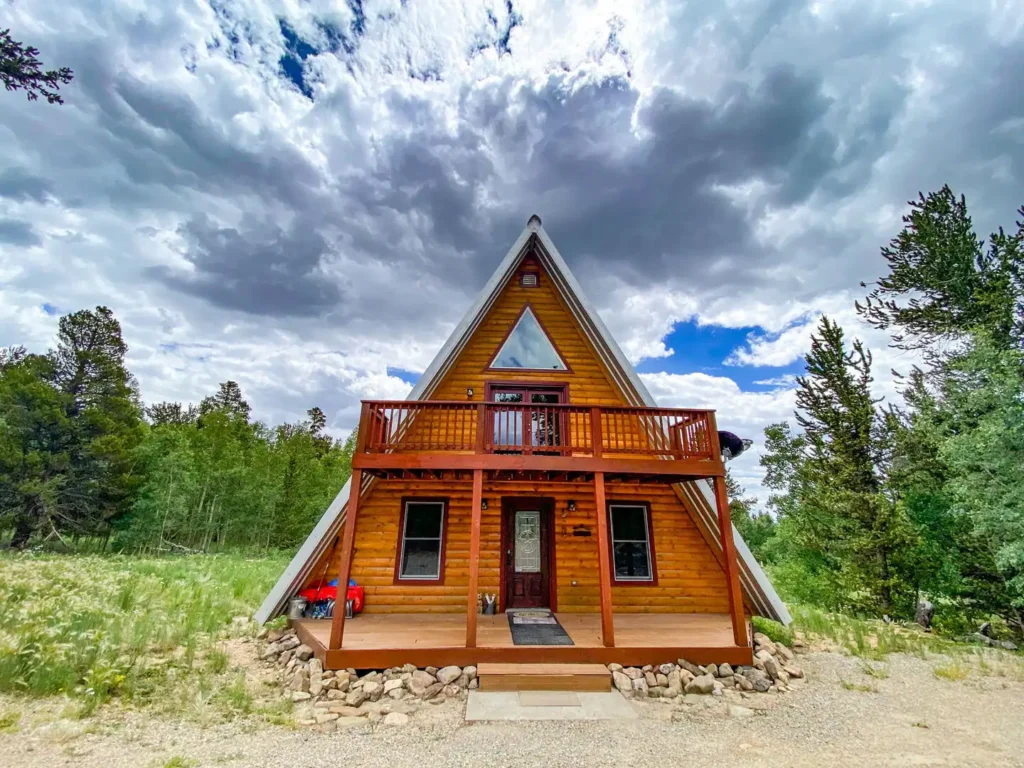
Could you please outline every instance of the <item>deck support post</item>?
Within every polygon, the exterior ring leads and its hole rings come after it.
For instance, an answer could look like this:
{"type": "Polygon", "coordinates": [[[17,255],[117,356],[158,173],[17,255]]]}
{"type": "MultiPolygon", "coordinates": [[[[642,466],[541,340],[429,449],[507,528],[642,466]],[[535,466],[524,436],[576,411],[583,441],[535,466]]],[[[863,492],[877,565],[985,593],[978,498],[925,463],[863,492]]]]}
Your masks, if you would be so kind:
{"type": "Polygon", "coordinates": [[[346,512],[345,526],[341,546],[341,557],[338,578],[337,594],[332,621],[329,650],[341,649],[343,640],[348,583],[350,578],[355,539],[356,526],[363,471],[359,469],[353,469],[350,480],[350,494],[346,512]]]}
{"type": "Polygon", "coordinates": [[[471,533],[469,557],[469,572],[467,602],[466,633],[466,648],[475,648],[477,640],[477,600],[479,580],[479,563],[481,532],[481,517],[483,474],[482,469],[474,469],[473,474],[473,481],[471,521],[471,533]]]}
{"type": "Polygon", "coordinates": [[[595,499],[597,520],[597,538],[602,640],[605,647],[615,647],[611,589],[611,551],[608,528],[608,514],[605,495],[604,472],[594,472],[595,499]]]}
{"type": "Polygon", "coordinates": [[[748,641],[737,557],[724,476],[715,476],[714,484],[722,551],[728,590],[730,610],[735,644],[742,647],[748,646],[748,641]]]}

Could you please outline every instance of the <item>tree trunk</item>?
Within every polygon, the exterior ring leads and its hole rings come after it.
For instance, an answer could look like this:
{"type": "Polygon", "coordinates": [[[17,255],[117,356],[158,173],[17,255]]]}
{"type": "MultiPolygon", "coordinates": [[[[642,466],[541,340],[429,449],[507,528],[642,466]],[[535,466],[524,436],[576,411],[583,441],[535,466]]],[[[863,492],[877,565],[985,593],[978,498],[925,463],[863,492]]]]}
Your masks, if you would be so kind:
{"type": "Polygon", "coordinates": [[[22,515],[17,518],[14,534],[11,541],[10,546],[15,549],[23,549],[27,546],[32,535],[34,533],[35,527],[33,520],[27,515],[22,515]]]}

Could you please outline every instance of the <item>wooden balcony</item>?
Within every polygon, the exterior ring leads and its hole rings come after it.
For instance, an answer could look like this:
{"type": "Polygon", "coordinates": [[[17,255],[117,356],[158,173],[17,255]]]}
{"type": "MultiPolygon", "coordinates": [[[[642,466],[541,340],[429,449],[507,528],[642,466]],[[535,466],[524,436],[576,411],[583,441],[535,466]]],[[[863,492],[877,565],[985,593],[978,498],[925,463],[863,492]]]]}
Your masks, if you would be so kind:
{"type": "Polygon", "coordinates": [[[405,476],[410,473],[473,470],[581,474],[604,471],[615,475],[648,476],[667,483],[686,478],[723,476],[714,411],[702,410],[588,405],[442,401],[363,401],[353,468],[364,469],[380,477],[405,476]]]}

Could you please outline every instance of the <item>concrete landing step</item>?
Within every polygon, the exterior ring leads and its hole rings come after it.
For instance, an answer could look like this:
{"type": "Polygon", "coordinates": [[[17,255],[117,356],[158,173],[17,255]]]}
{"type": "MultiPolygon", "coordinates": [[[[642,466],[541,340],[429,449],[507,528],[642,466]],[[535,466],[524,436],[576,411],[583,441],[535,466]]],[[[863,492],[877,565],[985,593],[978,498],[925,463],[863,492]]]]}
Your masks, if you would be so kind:
{"type": "Polygon", "coordinates": [[[565,691],[608,692],[611,687],[610,675],[606,667],[600,664],[548,664],[544,663],[522,664],[483,663],[478,666],[479,688],[483,691],[565,691]]]}

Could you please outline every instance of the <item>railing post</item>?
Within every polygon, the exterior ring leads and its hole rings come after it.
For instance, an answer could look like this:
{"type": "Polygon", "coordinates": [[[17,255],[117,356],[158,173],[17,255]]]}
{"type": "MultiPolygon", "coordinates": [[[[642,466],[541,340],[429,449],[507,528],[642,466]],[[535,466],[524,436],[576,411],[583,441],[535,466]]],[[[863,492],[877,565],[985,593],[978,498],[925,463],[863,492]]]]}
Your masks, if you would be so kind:
{"type": "Polygon", "coordinates": [[[371,410],[370,405],[367,401],[361,401],[360,418],[357,428],[356,445],[353,452],[358,455],[365,453],[369,435],[367,434],[371,428],[369,416],[371,410]]]}
{"type": "Polygon", "coordinates": [[[467,601],[466,648],[476,648],[477,634],[477,597],[479,581],[479,555],[481,534],[482,478],[484,472],[480,469],[474,469],[473,474],[472,507],[471,514],[471,535],[469,557],[469,577],[467,601]]]}
{"type": "Polygon", "coordinates": [[[723,476],[715,476],[714,484],[722,551],[729,597],[730,611],[733,628],[735,645],[743,647],[747,646],[747,636],[741,587],[731,519],[724,478],[723,476]]]}
{"type": "Polygon", "coordinates": [[[482,454],[486,452],[485,444],[487,413],[486,404],[481,402],[477,406],[477,425],[476,454],[482,454]]]}
{"type": "Polygon", "coordinates": [[[605,647],[614,647],[614,629],[611,590],[611,549],[609,541],[608,520],[608,513],[605,496],[604,472],[594,472],[595,499],[597,519],[597,538],[602,640],[605,647]]]}
{"type": "Polygon", "coordinates": [[[592,454],[594,458],[601,458],[603,454],[603,435],[601,421],[601,409],[597,405],[591,408],[590,415],[591,425],[590,425],[592,449],[592,454]]]}
{"type": "Polygon", "coordinates": [[[341,649],[343,640],[348,583],[350,579],[359,501],[362,479],[362,469],[353,469],[350,481],[350,496],[346,511],[346,519],[340,554],[341,558],[338,577],[337,594],[332,622],[329,650],[341,649]]]}

